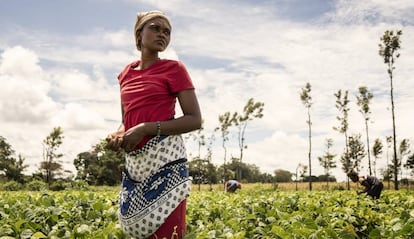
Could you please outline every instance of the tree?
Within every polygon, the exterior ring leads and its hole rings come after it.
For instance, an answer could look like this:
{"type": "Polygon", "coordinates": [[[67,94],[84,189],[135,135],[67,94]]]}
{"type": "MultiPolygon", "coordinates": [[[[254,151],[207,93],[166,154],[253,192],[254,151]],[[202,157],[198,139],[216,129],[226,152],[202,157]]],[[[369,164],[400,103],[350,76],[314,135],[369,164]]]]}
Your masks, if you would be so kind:
{"type": "Polygon", "coordinates": [[[24,163],[25,158],[23,157],[19,154],[17,160],[14,156],[15,152],[12,148],[12,147],[6,140],[3,136],[0,136],[0,172],[3,172],[8,180],[12,180],[18,182],[23,183],[23,170],[28,167],[24,163]]]}
{"type": "Polygon", "coordinates": [[[405,166],[409,169],[411,169],[411,175],[414,175],[414,153],[413,153],[409,156],[408,156],[406,165],[405,166]]]}
{"type": "Polygon", "coordinates": [[[359,92],[359,96],[357,96],[357,105],[360,106],[360,111],[364,118],[365,123],[366,135],[367,147],[368,165],[369,171],[369,175],[372,175],[371,163],[370,154],[369,134],[368,131],[368,120],[369,122],[371,112],[369,106],[370,102],[373,97],[372,93],[368,91],[367,87],[363,86],[362,86],[358,88],[359,92]]]}
{"type": "Polygon", "coordinates": [[[309,82],[308,82],[302,90],[300,97],[303,104],[307,110],[307,119],[306,123],[308,124],[308,129],[309,149],[308,153],[309,171],[309,189],[311,192],[312,188],[312,179],[311,174],[312,176],[311,156],[312,143],[311,138],[311,125],[312,125],[310,113],[310,109],[312,105],[312,98],[310,94],[311,90],[311,86],[309,82]]]}
{"type": "Polygon", "coordinates": [[[393,83],[393,75],[395,68],[394,64],[396,60],[400,55],[399,50],[401,46],[400,36],[403,34],[401,30],[394,31],[386,30],[383,35],[380,39],[381,43],[379,45],[379,55],[383,58],[384,62],[387,66],[387,71],[390,81],[390,87],[391,105],[392,117],[393,139],[394,158],[393,159],[394,169],[396,170],[394,173],[394,186],[395,190],[398,190],[398,165],[396,139],[395,115],[394,108],[393,83]]]}
{"type": "Polygon", "coordinates": [[[202,184],[208,183],[207,175],[210,168],[209,165],[211,163],[204,159],[199,158],[195,158],[189,162],[189,177],[190,175],[193,179],[193,183],[198,184],[198,188],[199,192],[202,184]]]}
{"type": "Polygon", "coordinates": [[[389,166],[389,176],[393,176],[395,180],[395,176],[396,172],[399,172],[401,175],[402,177],[402,168],[401,168],[404,158],[409,155],[411,151],[410,152],[409,146],[410,148],[410,144],[408,139],[403,139],[400,143],[397,154],[397,159],[396,163],[394,160],[389,166]]]}
{"type": "Polygon", "coordinates": [[[398,169],[401,173],[401,178],[402,176],[402,170],[401,166],[403,165],[404,159],[407,156],[411,153],[409,140],[407,139],[403,139],[400,144],[399,148],[398,163],[399,169],[398,169]]]}
{"type": "Polygon", "coordinates": [[[41,162],[40,169],[44,173],[45,181],[48,185],[49,189],[51,184],[56,174],[57,175],[62,171],[62,167],[61,163],[56,160],[60,158],[64,155],[56,152],[59,148],[63,141],[64,136],[61,127],[55,127],[52,131],[46,138],[43,142],[43,157],[44,161],[41,162]]]}
{"type": "Polygon", "coordinates": [[[296,192],[298,189],[298,184],[299,178],[303,178],[305,175],[307,171],[308,166],[306,165],[302,165],[304,164],[299,163],[296,168],[295,181],[296,183],[295,184],[296,192]]]}
{"type": "MultiPolygon", "coordinates": [[[[201,156],[201,147],[205,145],[205,137],[202,133],[204,129],[203,126],[201,126],[200,129],[197,130],[189,133],[188,134],[186,138],[191,138],[195,141],[197,141],[198,145],[198,156],[196,157],[200,158],[201,156]]],[[[203,125],[204,122],[202,122],[202,125],[203,125]]]]}
{"type": "MultiPolygon", "coordinates": [[[[392,146],[393,143],[392,136],[386,136],[387,150],[387,164],[386,173],[385,173],[387,176],[387,181],[388,189],[390,189],[390,182],[391,176],[390,178],[391,172],[390,172],[389,155],[389,150],[392,146]]],[[[384,178],[385,180],[385,177],[384,178]]]]}
{"type": "Polygon", "coordinates": [[[376,163],[379,157],[382,153],[383,145],[380,139],[378,137],[375,141],[372,150],[373,148],[373,152],[372,152],[375,159],[374,163],[373,161],[374,171],[374,176],[376,176],[376,163]]]}
{"type": "MultiPolygon", "coordinates": [[[[260,102],[254,102],[254,98],[250,98],[246,104],[243,109],[243,113],[241,114],[240,114],[236,112],[233,117],[233,122],[236,127],[238,127],[238,142],[240,151],[240,155],[239,159],[241,163],[242,162],[243,156],[243,150],[248,147],[245,144],[245,132],[248,122],[251,121],[256,118],[262,118],[263,116],[264,103],[260,102]]],[[[242,178],[241,171],[237,169],[238,176],[237,177],[240,181],[242,178]]]]}
{"type": "Polygon", "coordinates": [[[230,112],[226,112],[222,115],[219,115],[219,117],[220,127],[218,127],[214,130],[220,130],[222,139],[222,145],[224,152],[224,158],[223,171],[224,169],[223,176],[223,181],[224,185],[225,183],[228,179],[226,177],[227,174],[226,169],[226,162],[227,152],[226,143],[228,140],[229,128],[232,124],[232,119],[233,121],[234,117],[235,116],[231,117],[230,112]]]}
{"type": "MultiPolygon", "coordinates": [[[[351,170],[355,170],[355,168],[358,173],[360,170],[360,164],[361,160],[365,157],[365,151],[364,146],[360,139],[362,135],[358,134],[357,135],[353,135],[348,138],[348,150],[345,150],[341,157],[340,161],[342,164],[342,168],[344,172],[348,172],[351,170]]],[[[348,178],[347,185],[347,189],[350,190],[349,177],[348,178]]]]}
{"type": "Polygon", "coordinates": [[[291,182],[292,180],[292,173],[286,170],[281,169],[277,169],[275,170],[274,171],[274,175],[276,182],[291,182]]]}
{"type": "Polygon", "coordinates": [[[350,169],[354,169],[358,172],[360,171],[361,161],[366,155],[364,144],[362,143],[360,134],[355,134],[349,137],[349,157],[351,160],[350,169]]]}
{"type": "Polygon", "coordinates": [[[215,136],[214,131],[209,138],[208,136],[207,143],[207,150],[206,159],[209,163],[208,168],[209,166],[207,177],[207,179],[210,185],[210,190],[212,190],[212,185],[213,183],[217,183],[218,179],[216,173],[217,175],[217,170],[215,166],[212,163],[213,145],[214,139],[215,141],[215,136]]]}
{"type": "Polygon", "coordinates": [[[329,138],[327,139],[326,140],[326,145],[327,149],[325,153],[322,157],[318,157],[318,159],[322,167],[324,168],[327,181],[327,187],[329,187],[329,183],[330,169],[335,168],[336,168],[336,164],[334,160],[335,155],[330,152],[330,149],[333,145],[333,140],[329,138]]]}
{"type": "Polygon", "coordinates": [[[120,150],[115,152],[106,148],[107,142],[106,140],[102,140],[89,151],[85,152],[80,152],[74,160],[74,165],[77,170],[77,174],[76,179],[85,180],[88,184],[93,185],[107,185],[111,186],[119,184],[121,182],[121,178],[122,172],[124,168],[125,162],[125,156],[124,152],[120,150]]]}
{"type": "MultiPolygon", "coordinates": [[[[345,151],[341,159],[343,167],[343,171],[344,169],[346,175],[347,173],[350,168],[350,164],[348,156],[349,156],[348,149],[348,137],[347,133],[348,129],[348,113],[350,109],[349,109],[348,105],[350,101],[348,99],[348,91],[346,91],[342,96],[342,90],[337,90],[339,91],[333,95],[336,97],[336,105],[335,105],[341,115],[336,117],[339,122],[340,122],[340,126],[338,127],[334,127],[332,128],[340,133],[344,134],[345,138],[345,151]]],[[[349,179],[347,176],[347,185],[348,191],[350,188],[349,179]]]]}
{"type": "MultiPolygon", "coordinates": [[[[226,178],[229,179],[234,178],[236,175],[236,170],[240,170],[244,176],[243,175],[243,180],[240,181],[244,182],[248,182],[251,183],[258,182],[262,182],[262,180],[267,178],[260,172],[260,168],[256,165],[252,164],[247,164],[239,161],[239,159],[235,157],[232,157],[230,161],[226,166],[226,178]]],[[[223,173],[223,165],[220,165],[217,169],[218,173],[223,173]]]]}

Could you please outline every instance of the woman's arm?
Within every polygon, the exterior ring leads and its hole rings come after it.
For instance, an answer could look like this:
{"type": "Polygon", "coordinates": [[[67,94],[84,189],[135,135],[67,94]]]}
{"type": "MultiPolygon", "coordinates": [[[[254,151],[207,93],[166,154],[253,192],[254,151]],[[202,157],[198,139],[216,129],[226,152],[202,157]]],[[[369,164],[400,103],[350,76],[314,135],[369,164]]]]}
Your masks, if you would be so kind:
{"type": "Polygon", "coordinates": [[[167,135],[172,135],[185,133],[193,131],[201,128],[202,121],[201,114],[197,98],[194,90],[192,89],[190,90],[185,90],[178,93],[178,100],[183,113],[183,116],[169,121],[165,121],[161,122],[161,133],[167,135]]]}
{"type": "Polygon", "coordinates": [[[123,142],[123,138],[125,133],[124,120],[124,108],[122,104],[121,105],[122,121],[117,131],[110,134],[106,137],[107,145],[108,148],[112,150],[117,151],[119,150],[123,142]]]}
{"type": "MultiPolygon", "coordinates": [[[[197,98],[194,89],[190,89],[179,92],[177,97],[181,108],[183,113],[183,115],[175,119],[160,122],[159,124],[160,128],[159,133],[165,135],[174,135],[186,133],[201,128],[201,123],[202,121],[201,114],[197,98]]],[[[125,133],[121,147],[125,149],[127,152],[133,149],[145,136],[150,135],[158,135],[158,129],[157,122],[145,122],[133,127],[126,132],[125,133]]]]}

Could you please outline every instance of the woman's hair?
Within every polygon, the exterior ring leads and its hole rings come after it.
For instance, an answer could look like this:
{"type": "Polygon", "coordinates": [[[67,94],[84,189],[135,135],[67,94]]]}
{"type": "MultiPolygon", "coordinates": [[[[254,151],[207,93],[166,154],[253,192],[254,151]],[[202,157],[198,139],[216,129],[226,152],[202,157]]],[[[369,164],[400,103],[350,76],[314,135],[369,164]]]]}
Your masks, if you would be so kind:
{"type": "Polygon", "coordinates": [[[168,18],[164,13],[160,11],[154,10],[155,11],[142,12],[137,14],[136,21],[134,27],[134,31],[135,43],[138,50],[141,50],[141,39],[138,38],[138,34],[143,28],[145,24],[146,23],[150,20],[156,18],[161,18],[165,20],[166,20],[170,27],[171,29],[171,24],[168,18]]]}
{"type": "Polygon", "coordinates": [[[359,178],[358,175],[358,173],[352,170],[350,170],[347,174],[347,175],[353,182],[357,182],[359,178]]]}

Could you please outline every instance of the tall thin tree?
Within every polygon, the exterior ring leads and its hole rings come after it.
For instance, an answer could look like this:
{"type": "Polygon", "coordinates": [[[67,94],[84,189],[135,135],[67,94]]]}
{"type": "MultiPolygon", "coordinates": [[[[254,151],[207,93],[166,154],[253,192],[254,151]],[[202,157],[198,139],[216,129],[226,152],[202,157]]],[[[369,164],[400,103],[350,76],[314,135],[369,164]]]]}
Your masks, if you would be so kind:
{"type": "Polygon", "coordinates": [[[220,115],[219,114],[219,118],[220,126],[215,129],[217,131],[219,130],[221,133],[222,141],[222,145],[224,152],[223,177],[223,181],[224,185],[225,183],[228,179],[226,177],[227,173],[226,166],[227,150],[226,143],[229,139],[228,137],[229,133],[229,128],[232,124],[232,120],[234,117],[235,116],[231,116],[230,112],[225,112],[224,114],[220,115]]]}
{"type": "Polygon", "coordinates": [[[306,123],[308,124],[308,131],[309,149],[308,153],[309,169],[309,189],[311,192],[312,188],[312,175],[311,156],[312,143],[311,136],[311,127],[312,123],[311,120],[310,109],[312,105],[312,98],[310,94],[311,92],[311,85],[308,81],[300,94],[300,98],[303,104],[307,110],[307,119],[306,123]]]}
{"type": "Polygon", "coordinates": [[[375,159],[374,163],[373,161],[373,167],[374,175],[376,178],[376,167],[377,161],[379,157],[382,153],[383,147],[383,145],[380,139],[378,137],[374,142],[373,149],[372,153],[375,159]]]}
{"type": "Polygon", "coordinates": [[[362,86],[358,88],[359,94],[357,97],[357,105],[360,106],[359,112],[360,111],[364,118],[366,134],[367,150],[368,161],[369,175],[372,175],[372,170],[371,165],[369,137],[368,123],[370,119],[370,115],[371,113],[369,105],[372,98],[373,98],[373,94],[364,86],[362,86]]]}
{"type": "Polygon", "coordinates": [[[392,146],[393,142],[392,140],[392,136],[386,136],[387,150],[387,166],[386,170],[387,180],[387,186],[389,190],[390,188],[390,172],[389,155],[389,150],[392,146]]]}
{"type": "MultiPolygon", "coordinates": [[[[350,101],[348,99],[348,91],[346,91],[343,95],[341,90],[337,90],[339,91],[333,95],[336,97],[336,103],[335,105],[341,115],[336,117],[339,122],[340,122],[340,126],[338,127],[334,127],[332,128],[340,133],[344,134],[345,138],[345,151],[343,155],[341,161],[342,159],[343,168],[346,175],[351,166],[350,161],[348,149],[349,148],[348,143],[348,113],[350,109],[348,105],[350,101]]],[[[348,191],[350,188],[349,179],[347,176],[347,185],[348,191]]]]}
{"type": "MultiPolygon", "coordinates": [[[[240,151],[240,155],[239,159],[240,163],[242,162],[244,149],[248,147],[245,144],[245,133],[248,122],[251,121],[256,118],[262,118],[263,116],[264,103],[262,102],[255,102],[253,98],[250,98],[246,104],[243,109],[243,113],[240,114],[236,112],[234,115],[233,121],[234,125],[238,127],[238,142],[240,151]]],[[[242,178],[242,172],[239,168],[237,171],[237,177],[240,181],[242,178]]]]}
{"type": "Polygon", "coordinates": [[[362,143],[360,134],[354,134],[349,137],[349,149],[348,154],[349,152],[350,166],[351,168],[347,169],[354,169],[358,172],[360,171],[361,167],[361,161],[366,155],[364,144],[362,143]]]}
{"type": "Polygon", "coordinates": [[[410,144],[409,139],[403,139],[400,144],[399,147],[399,152],[398,150],[399,156],[398,154],[399,161],[398,159],[399,170],[401,174],[401,179],[403,175],[402,169],[403,169],[402,167],[404,163],[404,159],[411,153],[410,146],[410,144]]]}
{"type": "Polygon", "coordinates": [[[330,150],[333,145],[333,141],[331,138],[327,138],[329,139],[326,139],[326,144],[325,144],[327,149],[325,153],[322,157],[318,157],[318,159],[322,167],[324,168],[326,176],[327,182],[327,188],[329,187],[329,183],[330,169],[335,168],[336,168],[336,164],[334,159],[336,155],[331,153],[330,150]]]}
{"type": "Polygon", "coordinates": [[[305,176],[308,166],[306,165],[302,165],[304,164],[299,163],[296,168],[296,173],[295,180],[296,178],[295,182],[296,180],[295,186],[297,192],[298,189],[298,185],[299,177],[302,178],[305,176]]]}
{"type": "Polygon", "coordinates": [[[204,120],[202,120],[202,126],[197,130],[193,132],[188,133],[185,138],[186,139],[190,139],[194,141],[195,142],[197,142],[198,146],[198,158],[201,158],[201,147],[204,146],[205,146],[205,135],[203,134],[204,126],[203,128],[204,122],[204,120]]]}
{"type": "Polygon", "coordinates": [[[392,116],[393,138],[393,143],[394,155],[393,162],[395,171],[394,172],[394,189],[398,190],[398,165],[397,153],[396,134],[394,104],[393,81],[394,72],[395,68],[394,64],[396,60],[400,55],[399,50],[401,46],[400,36],[402,35],[402,30],[398,30],[394,32],[393,30],[386,30],[383,35],[380,39],[381,43],[379,45],[379,55],[383,58],[384,62],[387,66],[387,71],[390,81],[390,86],[391,106],[392,116]]]}

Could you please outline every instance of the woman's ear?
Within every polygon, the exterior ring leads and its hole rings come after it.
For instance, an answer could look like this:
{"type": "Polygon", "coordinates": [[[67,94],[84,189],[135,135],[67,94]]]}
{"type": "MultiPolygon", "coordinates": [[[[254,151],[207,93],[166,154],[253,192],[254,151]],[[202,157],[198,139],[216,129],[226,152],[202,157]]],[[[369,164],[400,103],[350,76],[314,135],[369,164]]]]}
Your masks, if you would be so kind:
{"type": "Polygon", "coordinates": [[[140,31],[137,31],[136,36],[136,45],[139,50],[141,49],[141,43],[142,35],[141,37],[142,33],[142,30],[138,30],[140,31]]]}

